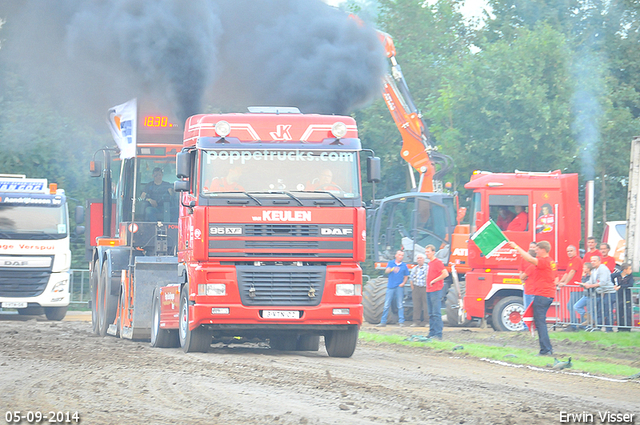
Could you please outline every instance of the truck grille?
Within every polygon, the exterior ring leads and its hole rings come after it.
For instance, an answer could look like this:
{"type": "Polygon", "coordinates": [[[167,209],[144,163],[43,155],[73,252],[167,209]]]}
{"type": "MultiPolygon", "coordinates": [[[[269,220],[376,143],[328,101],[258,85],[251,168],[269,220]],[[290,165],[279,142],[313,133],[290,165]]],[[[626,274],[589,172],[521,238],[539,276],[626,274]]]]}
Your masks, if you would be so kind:
{"type": "Polygon", "coordinates": [[[279,241],[267,240],[265,241],[246,241],[245,244],[246,248],[251,248],[266,249],[270,248],[293,249],[319,249],[319,241],[279,241]]]}
{"type": "Polygon", "coordinates": [[[295,237],[314,237],[319,236],[319,230],[318,225],[290,224],[247,224],[245,227],[245,236],[264,237],[282,236],[295,237]]]}
{"type": "Polygon", "coordinates": [[[237,266],[237,278],[242,304],[246,306],[314,306],[320,303],[324,287],[326,268],[322,266],[306,266],[302,267],[292,266],[237,266]]]}
{"type": "Polygon", "coordinates": [[[33,297],[42,294],[46,287],[51,273],[51,269],[33,268],[22,268],[18,269],[12,268],[0,268],[0,297],[33,297]]]}

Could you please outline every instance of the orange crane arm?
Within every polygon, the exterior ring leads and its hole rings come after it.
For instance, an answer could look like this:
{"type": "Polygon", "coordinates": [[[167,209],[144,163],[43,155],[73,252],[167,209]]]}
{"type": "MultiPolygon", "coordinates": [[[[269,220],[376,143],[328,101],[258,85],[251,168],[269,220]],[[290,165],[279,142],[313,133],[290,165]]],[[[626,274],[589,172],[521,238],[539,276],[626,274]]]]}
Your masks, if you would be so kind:
{"type": "Polygon", "coordinates": [[[383,98],[402,137],[403,143],[401,151],[401,157],[422,175],[419,188],[419,192],[434,192],[434,182],[435,167],[430,156],[434,150],[430,140],[430,134],[423,121],[420,113],[414,103],[405,80],[400,66],[395,59],[396,52],[393,40],[389,34],[378,30],[378,35],[382,44],[391,63],[391,73],[383,76],[383,98]]]}

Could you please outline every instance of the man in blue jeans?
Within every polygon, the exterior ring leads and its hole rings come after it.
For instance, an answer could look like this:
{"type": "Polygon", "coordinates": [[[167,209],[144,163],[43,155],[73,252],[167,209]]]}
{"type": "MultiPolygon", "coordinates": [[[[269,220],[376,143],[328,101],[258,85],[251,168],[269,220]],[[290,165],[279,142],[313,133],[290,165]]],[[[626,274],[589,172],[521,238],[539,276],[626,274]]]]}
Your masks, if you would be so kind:
{"type": "Polygon", "coordinates": [[[429,320],[430,328],[428,337],[435,338],[441,340],[443,335],[443,327],[441,307],[442,292],[444,285],[444,280],[449,274],[441,260],[435,257],[436,250],[434,245],[427,245],[424,252],[429,260],[429,268],[427,276],[427,300],[429,315],[429,320]]]}
{"type": "Polygon", "coordinates": [[[404,316],[403,305],[404,287],[409,275],[409,270],[406,264],[402,261],[404,257],[404,252],[399,250],[395,253],[395,260],[389,262],[384,273],[389,275],[384,307],[381,321],[378,327],[382,327],[386,326],[389,310],[392,304],[395,300],[397,306],[399,319],[398,322],[400,327],[404,326],[404,316]]]}
{"type": "Polygon", "coordinates": [[[555,262],[550,258],[549,253],[551,248],[549,242],[545,241],[538,242],[536,246],[536,257],[532,256],[514,242],[510,241],[508,245],[517,250],[523,259],[535,266],[535,269],[527,283],[529,294],[535,296],[532,303],[533,309],[533,319],[538,333],[540,349],[539,355],[552,355],[553,351],[548,332],[546,321],[547,312],[553,301],[556,294],[556,274],[557,268],[555,262]]]}
{"type": "Polygon", "coordinates": [[[590,260],[593,267],[589,283],[582,283],[582,286],[588,289],[594,289],[596,296],[597,315],[595,327],[598,328],[607,324],[606,332],[612,332],[612,321],[611,307],[613,295],[615,295],[615,289],[611,278],[611,274],[609,268],[601,262],[601,257],[598,255],[593,255],[590,260]]]}

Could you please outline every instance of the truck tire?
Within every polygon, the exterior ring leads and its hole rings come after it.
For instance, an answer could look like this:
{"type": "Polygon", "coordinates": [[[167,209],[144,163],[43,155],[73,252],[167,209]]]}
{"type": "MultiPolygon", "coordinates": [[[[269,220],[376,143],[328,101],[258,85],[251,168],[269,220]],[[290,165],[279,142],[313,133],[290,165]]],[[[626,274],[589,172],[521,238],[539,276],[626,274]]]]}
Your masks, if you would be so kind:
{"type": "MultiPolygon", "coordinates": [[[[449,326],[456,327],[468,326],[472,321],[466,319],[466,314],[464,318],[460,316],[460,310],[457,292],[454,284],[450,284],[446,297],[445,304],[447,321],[449,326]]],[[[462,279],[459,283],[461,293],[461,297],[464,298],[466,287],[466,283],[462,279]]]]}
{"type": "Polygon", "coordinates": [[[98,261],[96,260],[93,265],[92,270],[90,277],[91,308],[92,318],[92,331],[95,335],[99,335],[99,319],[98,312],[99,290],[99,282],[98,265],[98,261]]]}
{"type": "Polygon", "coordinates": [[[269,344],[272,349],[282,351],[293,351],[297,349],[298,339],[296,333],[280,333],[269,338],[269,344]]]}
{"type": "Polygon", "coordinates": [[[65,307],[45,307],[44,310],[46,316],[48,320],[55,321],[61,321],[65,316],[67,312],[68,308],[68,306],[63,306],[65,307]]]}
{"type": "Polygon", "coordinates": [[[111,277],[107,275],[107,267],[103,266],[99,281],[98,306],[99,336],[106,337],[109,325],[113,323],[117,315],[118,301],[119,297],[117,296],[111,295],[110,290],[111,277]]]}
{"type": "Polygon", "coordinates": [[[181,292],[179,324],[179,337],[180,345],[185,353],[196,352],[207,352],[212,342],[212,335],[210,331],[200,326],[193,330],[189,330],[189,305],[188,300],[189,289],[188,284],[185,284],[181,292]]]}
{"type": "Polygon", "coordinates": [[[491,316],[492,326],[495,331],[522,331],[524,328],[524,323],[522,319],[524,313],[524,309],[522,297],[514,296],[510,296],[502,299],[495,305],[491,316]]]}
{"type": "Polygon", "coordinates": [[[363,301],[364,319],[371,324],[376,324],[380,323],[384,308],[387,283],[387,277],[381,276],[370,280],[364,285],[363,296],[363,301]]]}
{"type": "Polygon", "coordinates": [[[296,351],[319,351],[319,345],[320,335],[313,335],[303,334],[298,337],[297,342],[296,351]]]}
{"type": "Polygon", "coordinates": [[[357,325],[350,325],[347,330],[338,330],[327,332],[325,335],[325,347],[329,356],[332,357],[351,357],[355,350],[358,338],[359,330],[357,325]]]}
{"type": "Polygon", "coordinates": [[[173,348],[179,346],[178,332],[174,329],[160,329],[160,319],[161,307],[159,290],[156,290],[153,300],[152,305],[151,339],[151,346],[158,348],[173,348]]]}
{"type": "MultiPolygon", "coordinates": [[[[370,280],[364,285],[363,296],[363,314],[366,321],[371,324],[376,324],[380,323],[383,314],[388,280],[385,276],[381,276],[370,280]]],[[[398,322],[398,313],[396,304],[392,304],[387,318],[387,324],[393,324],[398,322]]],[[[405,320],[411,320],[413,312],[413,306],[404,307],[404,316],[405,320]]],[[[410,288],[405,294],[404,299],[408,299],[411,295],[410,288]]]]}

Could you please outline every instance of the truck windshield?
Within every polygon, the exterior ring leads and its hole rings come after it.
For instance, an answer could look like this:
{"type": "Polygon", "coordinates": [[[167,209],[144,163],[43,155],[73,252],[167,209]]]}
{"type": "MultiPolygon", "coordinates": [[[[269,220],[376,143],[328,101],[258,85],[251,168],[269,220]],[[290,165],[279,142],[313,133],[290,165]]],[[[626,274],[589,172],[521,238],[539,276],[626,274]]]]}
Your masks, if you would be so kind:
{"type": "Polygon", "coordinates": [[[66,204],[54,207],[48,206],[14,206],[0,205],[0,237],[4,238],[23,239],[62,239],[68,236],[67,209],[66,204]]]}
{"type": "Polygon", "coordinates": [[[203,152],[201,168],[202,192],[204,196],[223,196],[222,192],[244,192],[251,193],[278,192],[295,192],[295,196],[311,196],[326,197],[327,192],[338,198],[359,198],[358,161],[356,152],[334,151],[272,150],[216,150],[203,152]],[[317,192],[325,192],[324,196],[317,192]]]}

